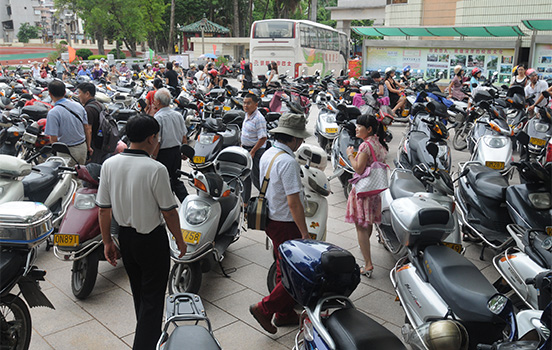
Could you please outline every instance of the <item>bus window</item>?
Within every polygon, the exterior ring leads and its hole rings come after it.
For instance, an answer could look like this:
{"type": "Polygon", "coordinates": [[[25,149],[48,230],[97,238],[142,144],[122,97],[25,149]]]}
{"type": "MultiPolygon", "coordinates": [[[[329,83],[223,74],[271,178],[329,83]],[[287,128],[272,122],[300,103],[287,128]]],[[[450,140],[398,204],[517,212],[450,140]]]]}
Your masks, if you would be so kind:
{"type": "Polygon", "coordinates": [[[269,21],[265,22],[261,22],[257,23],[254,27],[253,38],[294,38],[294,23],[287,21],[269,21]]]}

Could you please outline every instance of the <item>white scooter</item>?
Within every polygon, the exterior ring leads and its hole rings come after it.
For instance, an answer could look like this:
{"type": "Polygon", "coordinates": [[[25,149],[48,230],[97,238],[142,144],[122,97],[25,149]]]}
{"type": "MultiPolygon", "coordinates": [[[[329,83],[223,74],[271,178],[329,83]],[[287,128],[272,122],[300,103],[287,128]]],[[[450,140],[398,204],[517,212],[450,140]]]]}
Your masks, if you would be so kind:
{"type": "Polygon", "coordinates": [[[67,159],[57,156],[49,157],[44,163],[33,166],[31,164],[34,159],[51,151],[55,153],[68,153],[69,151],[66,145],[61,143],[55,143],[51,146],[45,146],[36,154],[26,161],[7,155],[0,155],[0,204],[6,202],[27,200],[44,203],[53,214],[52,224],[54,228],[58,228],[77,188],[77,182],[73,178],[72,173],[75,169],[67,167],[67,159]]]}
{"type": "MultiPolygon", "coordinates": [[[[328,203],[326,198],[331,192],[330,184],[324,172],[327,164],[327,159],[325,151],[321,148],[317,146],[306,144],[302,144],[296,152],[296,158],[301,167],[301,175],[305,196],[305,214],[307,226],[311,239],[325,242],[327,231],[328,203]]],[[[269,270],[267,278],[267,286],[269,291],[273,290],[276,284],[276,261],[274,261],[269,270]]],[[[267,250],[269,246],[269,240],[267,236],[267,250]]]]}
{"type": "MultiPolygon", "coordinates": [[[[181,228],[184,240],[188,245],[187,253],[181,258],[177,258],[180,253],[174,240],[170,239],[171,257],[175,263],[169,275],[169,294],[182,293],[197,293],[201,287],[202,273],[210,270],[211,261],[218,263],[224,275],[229,278],[227,272],[233,271],[224,269],[221,263],[228,246],[239,238],[243,228],[243,201],[242,197],[243,183],[250,173],[252,168],[252,160],[249,152],[239,146],[231,146],[222,150],[213,163],[215,172],[203,173],[195,169],[191,174],[184,173],[190,180],[190,184],[197,189],[197,194],[191,194],[186,197],[180,208],[179,213],[181,228]]],[[[194,151],[189,145],[182,145],[182,151],[189,159],[193,159],[194,151]]]]}
{"type": "MultiPolygon", "coordinates": [[[[551,300],[552,280],[552,237],[548,236],[543,232],[528,230],[516,224],[511,224],[506,227],[515,242],[515,246],[508,248],[507,250],[493,258],[493,264],[502,277],[498,282],[506,281],[507,285],[501,284],[505,287],[509,286],[517,295],[526,306],[534,310],[543,310],[551,300]]],[[[500,289],[502,288],[495,282],[495,286],[500,289]]]]}
{"type": "Polygon", "coordinates": [[[329,92],[320,92],[316,98],[316,103],[319,108],[319,113],[317,117],[315,128],[315,135],[318,140],[318,144],[330,155],[333,141],[338,136],[339,127],[336,121],[336,117],[338,113],[337,103],[329,92]]]}

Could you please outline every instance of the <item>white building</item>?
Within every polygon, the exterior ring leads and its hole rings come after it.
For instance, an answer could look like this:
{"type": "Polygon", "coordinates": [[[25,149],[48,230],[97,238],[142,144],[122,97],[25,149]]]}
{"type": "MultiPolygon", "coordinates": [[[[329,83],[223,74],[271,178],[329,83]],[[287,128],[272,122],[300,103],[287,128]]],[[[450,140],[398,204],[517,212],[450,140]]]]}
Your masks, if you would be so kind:
{"type": "Polygon", "coordinates": [[[0,29],[0,38],[4,40],[4,42],[12,42],[17,40],[17,34],[22,23],[28,22],[32,26],[41,26],[41,11],[34,9],[39,7],[39,0],[0,0],[0,21],[2,25],[0,29]]]}

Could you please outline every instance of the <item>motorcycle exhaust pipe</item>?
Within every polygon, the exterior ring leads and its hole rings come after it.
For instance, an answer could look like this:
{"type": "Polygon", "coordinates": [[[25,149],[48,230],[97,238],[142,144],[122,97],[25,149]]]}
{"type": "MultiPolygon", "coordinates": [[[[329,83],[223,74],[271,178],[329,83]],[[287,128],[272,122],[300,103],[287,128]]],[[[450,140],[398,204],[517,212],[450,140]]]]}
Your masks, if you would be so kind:
{"type": "Polygon", "coordinates": [[[440,321],[427,322],[416,328],[410,324],[406,324],[402,327],[401,332],[406,343],[410,345],[415,349],[424,350],[438,350],[442,349],[453,350],[467,350],[469,343],[468,333],[463,325],[457,321],[449,320],[438,320],[440,321]]]}

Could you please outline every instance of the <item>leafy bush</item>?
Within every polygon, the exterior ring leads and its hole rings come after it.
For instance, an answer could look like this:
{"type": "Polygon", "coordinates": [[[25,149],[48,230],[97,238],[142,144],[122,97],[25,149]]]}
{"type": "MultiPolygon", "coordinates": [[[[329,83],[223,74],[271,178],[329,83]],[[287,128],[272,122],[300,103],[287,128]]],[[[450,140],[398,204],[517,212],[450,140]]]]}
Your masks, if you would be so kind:
{"type": "Polygon", "coordinates": [[[64,45],[68,45],[68,42],[64,40],[61,40],[59,43],[59,44],[64,45]]]}
{"type": "Polygon", "coordinates": [[[101,55],[97,54],[99,55],[90,55],[88,58],[88,60],[98,60],[102,58],[107,59],[107,56],[105,55],[101,55]]]}
{"type": "Polygon", "coordinates": [[[89,49],[80,49],[76,50],[76,56],[78,56],[82,58],[84,60],[88,60],[89,58],[89,56],[93,55],[93,52],[89,49]]]}
{"type": "Polygon", "coordinates": [[[27,22],[23,23],[22,23],[17,34],[18,41],[24,43],[28,43],[29,39],[33,39],[38,38],[39,28],[35,26],[32,26],[27,22]]]}
{"type": "Polygon", "coordinates": [[[125,59],[126,57],[125,53],[121,50],[119,56],[117,56],[117,49],[112,49],[109,53],[109,54],[113,54],[116,60],[117,59],[125,59]]]}
{"type": "Polygon", "coordinates": [[[55,51],[52,51],[49,55],[48,53],[48,58],[50,62],[54,62],[55,63],[58,57],[60,57],[62,52],[66,52],[67,50],[66,46],[64,46],[64,45],[60,43],[55,45],[55,51]]]}

